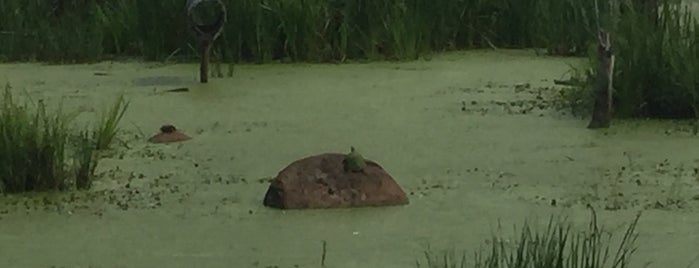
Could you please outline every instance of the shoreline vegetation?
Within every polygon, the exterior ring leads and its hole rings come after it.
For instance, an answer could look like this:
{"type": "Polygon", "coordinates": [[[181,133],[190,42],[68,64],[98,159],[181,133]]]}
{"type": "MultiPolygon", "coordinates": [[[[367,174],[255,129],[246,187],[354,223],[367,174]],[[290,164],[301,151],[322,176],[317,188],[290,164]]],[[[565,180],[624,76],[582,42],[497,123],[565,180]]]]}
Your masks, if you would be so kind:
{"type": "MultiPolygon", "coordinates": [[[[220,38],[214,43],[212,59],[217,62],[233,63],[309,62],[313,63],[330,62],[392,60],[417,60],[439,52],[482,48],[543,49],[548,55],[588,57],[589,63],[579,66],[572,66],[573,80],[579,81],[568,96],[573,104],[586,105],[592,101],[591,89],[595,73],[595,47],[598,29],[603,28],[611,34],[612,46],[617,59],[614,81],[614,116],[620,118],[663,118],[696,119],[699,115],[699,34],[696,30],[697,22],[687,4],[677,0],[617,0],[613,1],[539,0],[510,1],[506,0],[391,0],[383,1],[361,0],[346,1],[334,0],[223,0],[228,10],[228,21],[220,38]]],[[[126,0],[118,2],[99,0],[25,1],[9,0],[0,5],[0,61],[37,61],[55,63],[85,63],[111,59],[138,58],[148,61],[181,62],[195,61],[198,56],[196,38],[188,31],[186,15],[181,1],[148,1],[126,0]]]]}
{"type": "MultiPolygon", "coordinates": [[[[226,24],[214,50],[224,61],[264,63],[276,61],[337,62],[348,60],[412,60],[429,53],[450,50],[499,47],[506,48],[542,47],[564,54],[584,55],[586,43],[594,36],[596,21],[593,1],[524,0],[515,2],[504,0],[485,1],[481,0],[396,0],[382,1],[360,0],[347,1],[333,0],[307,0],[299,1],[277,0],[222,0],[229,11],[226,24]]],[[[112,57],[142,57],[146,60],[193,60],[197,57],[196,42],[192,33],[188,32],[187,18],[181,1],[154,2],[131,0],[117,2],[98,0],[24,1],[12,0],[0,6],[0,38],[4,39],[0,48],[0,54],[6,60],[34,60],[54,62],[90,62],[112,57]]]]}

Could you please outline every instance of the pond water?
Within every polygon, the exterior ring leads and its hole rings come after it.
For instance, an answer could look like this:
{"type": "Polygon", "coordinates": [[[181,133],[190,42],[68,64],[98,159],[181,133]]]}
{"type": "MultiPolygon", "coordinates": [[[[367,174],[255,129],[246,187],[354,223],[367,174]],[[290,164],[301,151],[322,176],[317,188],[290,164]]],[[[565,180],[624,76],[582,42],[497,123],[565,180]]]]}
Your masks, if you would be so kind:
{"type": "Polygon", "coordinates": [[[76,124],[86,124],[122,93],[132,102],[123,120],[121,138],[129,147],[117,146],[100,164],[94,190],[80,193],[0,196],[0,267],[284,267],[319,267],[322,241],[327,241],[326,267],[413,267],[428,244],[434,249],[476,250],[501,220],[506,232],[527,219],[543,226],[551,215],[567,216],[580,228],[589,220],[588,202],[598,209],[601,223],[618,232],[641,209],[638,248],[632,267],[688,267],[699,249],[699,181],[693,170],[699,165],[698,140],[686,122],[660,121],[615,121],[609,130],[586,130],[587,121],[550,107],[559,90],[552,80],[566,78],[569,65],[579,63],[579,59],[536,56],[532,51],[502,50],[450,53],[436,55],[429,61],[333,65],[327,64],[237,65],[232,77],[212,78],[209,84],[198,84],[198,66],[192,64],[160,65],[135,62],[109,62],[87,65],[0,64],[0,82],[9,82],[17,92],[83,112],[76,124]],[[270,178],[295,159],[326,152],[345,152],[352,146],[383,166],[410,195],[408,206],[335,210],[279,211],[261,206],[270,178]],[[145,140],[164,124],[172,124],[194,138],[187,142],[165,145],[148,144],[145,140]],[[168,92],[185,86],[189,91],[168,92]]]}

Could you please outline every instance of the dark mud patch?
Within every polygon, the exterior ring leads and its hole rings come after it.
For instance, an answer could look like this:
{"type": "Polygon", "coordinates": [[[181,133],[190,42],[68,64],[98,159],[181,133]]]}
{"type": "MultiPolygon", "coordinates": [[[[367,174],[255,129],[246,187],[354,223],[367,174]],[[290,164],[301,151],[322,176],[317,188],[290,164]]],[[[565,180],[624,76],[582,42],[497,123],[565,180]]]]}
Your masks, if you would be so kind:
{"type": "Polygon", "coordinates": [[[138,78],[132,80],[132,84],[136,86],[170,86],[174,87],[183,85],[187,80],[182,77],[176,76],[151,76],[138,78]]]}

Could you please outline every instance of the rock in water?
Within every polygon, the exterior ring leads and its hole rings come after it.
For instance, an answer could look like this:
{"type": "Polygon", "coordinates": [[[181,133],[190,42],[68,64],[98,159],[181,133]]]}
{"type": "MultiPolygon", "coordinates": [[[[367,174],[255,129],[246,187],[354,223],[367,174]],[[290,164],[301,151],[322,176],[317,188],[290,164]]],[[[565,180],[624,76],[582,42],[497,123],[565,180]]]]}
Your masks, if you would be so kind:
{"type": "Polygon", "coordinates": [[[175,126],[171,125],[163,125],[160,129],[160,133],[157,134],[148,139],[149,142],[154,143],[168,143],[184,141],[191,139],[189,136],[179,131],[175,126]]]}
{"type": "Polygon", "coordinates": [[[405,193],[395,181],[383,168],[373,161],[365,160],[366,166],[362,172],[345,172],[343,161],[347,155],[332,153],[328,153],[309,157],[295,161],[281,171],[271,183],[264,199],[264,206],[283,209],[344,208],[355,207],[403,205],[410,203],[405,193]]]}

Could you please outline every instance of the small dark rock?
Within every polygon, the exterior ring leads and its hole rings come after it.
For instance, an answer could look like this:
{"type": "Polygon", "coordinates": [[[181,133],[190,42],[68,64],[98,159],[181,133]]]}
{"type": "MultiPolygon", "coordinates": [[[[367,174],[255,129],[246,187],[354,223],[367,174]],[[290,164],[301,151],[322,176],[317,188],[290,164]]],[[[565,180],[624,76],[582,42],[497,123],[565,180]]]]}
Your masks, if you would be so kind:
{"type": "Polygon", "coordinates": [[[165,143],[178,142],[188,140],[192,138],[180,131],[173,125],[167,124],[160,127],[160,133],[157,134],[148,139],[149,142],[154,143],[165,143]]]}

